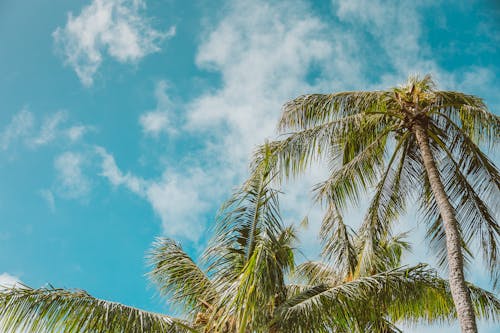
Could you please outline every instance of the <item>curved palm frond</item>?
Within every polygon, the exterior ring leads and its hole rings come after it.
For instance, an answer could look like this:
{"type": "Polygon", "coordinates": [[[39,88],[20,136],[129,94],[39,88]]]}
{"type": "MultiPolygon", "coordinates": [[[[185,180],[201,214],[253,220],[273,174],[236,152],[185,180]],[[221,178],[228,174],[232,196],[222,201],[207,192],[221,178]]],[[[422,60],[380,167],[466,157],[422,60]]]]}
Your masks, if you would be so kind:
{"type": "Polygon", "coordinates": [[[300,280],[306,280],[309,288],[312,286],[325,284],[330,285],[335,285],[340,283],[345,280],[341,270],[340,272],[330,265],[326,263],[319,261],[307,261],[297,266],[296,270],[294,274],[295,279],[300,280]]]}
{"type": "Polygon", "coordinates": [[[270,321],[274,307],[284,301],[287,296],[287,288],[285,284],[285,280],[287,273],[294,268],[293,242],[296,238],[294,230],[290,227],[285,229],[276,237],[272,234],[266,235],[258,244],[236,280],[227,285],[221,296],[221,301],[217,308],[220,311],[217,318],[212,318],[213,323],[208,323],[220,330],[229,321],[233,321],[236,332],[259,331],[265,329],[270,321]]]}
{"type": "Polygon", "coordinates": [[[353,231],[344,222],[341,215],[335,207],[334,203],[330,202],[322,222],[320,230],[320,238],[322,242],[322,257],[333,264],[336,268],[337,272],[336,274],[340,274],[344,278],[348,276],[353,275],[358,263],[357,253],[355,249],[353,231]]]}
{"type": "Polygon", "coordinates": [[[447,117],[452,121],[459,126],[462,132],[469,137],[477,144],[485,144],[489,147],[498,142],[500,138],[500,118],[488,111],[487,107],[482,99],[478,97],[454,91],[435,91],[435,101],[431,107],[431,113],[438,115],[443,115],[447,117]]]}
{"type": "Polygon", "coordinates": [[[32,332],[67,332],[71,333],[96,332],[134,332],[138,333],[147,332],[197,332],[185,322],[160,314],[141,310],[120,304],[95,298],[84,291],[48,288],[34,289],[25,287],[0,290],[0,326],[4,332],[18,332],[22,330],[32,332]]]}
{"type": "Polygon", "coordinates": [[[453,136],[453,141],[450,145],[445,143],[448,138],[435,130],[438,134],[431,134],[430,136],[445,155],[446,161],[441,167],[441,173],[446,191],[452,203],[454,203],[457,216],[464,239],[464,244],[468,244],[475,240],[479,242],[485,263],[487,263],[494,285],[498,282],[500,275],[498,268],[500,264],[500,249],[498,244],[500,240],[500,227],[497,223],[494,214],[491,208],[495,209],[499,205],[497,199],[500,195],[500,174],[498,170],[470,139],[455,132],[453,136]],[[468,148],[463,148],[464,144],[468,148]]]}
{"type": "Polygon", "coordinates": [[[337,120],[370,110],[374,111],[383,106],[380,102],[388,93],[384,91],[364,92],[354,91],[352,92],[344,92],[332,94],[313,94],[300,96],[289,102],[284,105],[282,115],[279,121],[278,126],[279,131],[284,132],[288,130],[292,131],[309,129],[318,125],[337,120]]]}
{"type": "Polygon", "coordinates": [[[153,248],[148,256],[149,263],[153,268],[149,274],[150,279],[154,282],[163,296],[169,296],[174,303],[184,305],[184,310],[192,315],[205,310],[213,304],[217,299],[217,293],[212,283],[206,275],[182,249],[180,245],[171,239],[163,238],[157,238],[153,245],[153,248]]]}
{"type": "MultiPolygon", "coordinates": [[[[377,181],[377,176],[383,168],[384,164],[384,156],[386,149],[387,140],[391,129],[388,128],[381,132],[371,142],[367,142],[362,148],[358,147],[355,149],[360,151],[339,169],[334,169],[329,179],[314,186],[313,190],[316,194],[317,201],[328,200],[332,200],[337,208],[341,210],[345,209],[347,200],[350,200],[356,204],[359,200],[361,190],[366,191],[377,181]]],[[[366,140],[360,139],[359,144],[366,140]]]]}
{"type": "Polygon", "coordinates": [[[323,330],[327,328],[333,328],[347,331],[351,328],[358,327],[363,323],[373,323],[376,316],[372,311],[367,311],[367,305],[376,298],[379,308],[386,306],[396,298],[403,300],[411,297],[412,290],[418,290],[417,286],[425,285],[431,283],[434,273],[428,270],[424,264],[408,268],[400,268],[366,277],[362,277],[337,285],[332,286],[325,284],[315,286],[289,299],[276,310],[276,322],[280,323],[282,329],[292,332],[299,322],[304,324],[299,326],[306,331],[323,330]]]}
{"type": "MultiPolygon", "coordinates": [[[[387,309],[388,318],[395,322],[404,322],[409,325],[425,322],[429,324],[449,322],[456,319],[457,317],[449,285],[447,281],[436,276],[427,284],[419,287],[413,295],[403,300],[396,298],[394,300],[387,309]]],[[[466,283],[471,294],[475,312],[477,317],[483,319],[498,322],[500,319],[500,301],[491,293],[470,283],[466,283]]]]}
{"type": "Polygon", "coordinates": [[[215,233],[204,255],[204,260],[209,263],[209,272],[225,279],[235,277],[252,255],[255,248],[263,234],[279,234],[282,229],[282,222],[279,214],[278,191],[271,187],[272,177],[270,169],[264,163],[260,170],[252,175],[232,196],[222,207],[217,217],[215,233]]]}

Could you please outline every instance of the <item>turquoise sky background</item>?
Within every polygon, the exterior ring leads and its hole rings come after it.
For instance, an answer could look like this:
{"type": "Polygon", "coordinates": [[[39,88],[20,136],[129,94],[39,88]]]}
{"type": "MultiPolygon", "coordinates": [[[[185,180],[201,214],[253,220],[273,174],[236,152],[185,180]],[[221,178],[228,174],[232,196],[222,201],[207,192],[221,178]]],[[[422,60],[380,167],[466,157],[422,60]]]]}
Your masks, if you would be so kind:
{"type": "MultiPolygon", "coordinates": [[[[275,126],[282,103],[303,93],[386,88],[402,83],[412,73],[431,73],[441,88],[459,90],[483,97],[494,114],[500,114],[499,75],[500,7],[496,1],[399,1],[364,0],[318,1],[234,1],[118,0],[52,1],[0,0],[0,283],[20,281],[35,287],[50,283],[56,287],[83,288],[95,296],[155,311],[171,311],[144,276],[148,269],[144,257],[155,237],[165,235],[178,239],[194,258],[203,250],[217,208],[244,177],[253,147],[275,136],[275,126]]],[[[322,211],[310,204],[309,187],[325,173],[319,166],[314,173],[286,186],[282,207],[287,222],[300,222],[305,214],[310,216],[310,227],[302,233],[301,250],[311,259],[318,250],[316,235],[322,211]]],[[[410,235],[415,249],[406,262],[433,261],[412,211],[402,220],[401,230],[415,229],[410,235]]],[[[488,277],[476,268],[468,278],[489,289],[488,277]]],[[[362,208],[346,218],[355,225],[362,216],[362,208]]],[[[433,332],[436,328],[415,327],[408,332],[433,332]]],[[[496,332],[500,326],[482,324],[485,332],[496,332]]],[[[445,327],[440,332],[454,332],[457,327],[445,327]]],[[[498,155],[490,154],[499,165],[498,155]]]]}

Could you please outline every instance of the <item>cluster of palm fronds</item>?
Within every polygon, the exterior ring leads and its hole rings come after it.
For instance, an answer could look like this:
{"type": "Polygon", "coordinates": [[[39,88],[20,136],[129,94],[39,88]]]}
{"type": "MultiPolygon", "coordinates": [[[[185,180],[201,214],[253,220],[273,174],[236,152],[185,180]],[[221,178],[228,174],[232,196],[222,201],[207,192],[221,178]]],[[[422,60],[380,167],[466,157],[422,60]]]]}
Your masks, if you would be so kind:
{"type": "MultiPolygon", "coordinates": [[[[462,315],[456,308],[454,286],[425,264],[402,266],[402,254],[410,248],[404,235],[393,235],[391,225],[404,212],[408,199],[418,199],[428,222],[431,242],[436,248],[443,264],[447,263],[448,229],[442,225],[451,221],[458,232],[459,249],[470,255],[469,244],[475,240],[482,247],[485,260],[495,280],[498,272],[498,239],[500,232],[494,216],[499,188],[499,172],[477,145],[482,142],[495,144],[499,136],[500,120],[486,110],[480,99],[459,93],[434,92],[430,77],[420,81],[413,79],[405,87],[379,92],[354,92],[326,95],[307,95],[286,104],[280,127],[284,131],[289,130],[284,139],[264,145],[256,152],[250,177],[221,208],[215,224],[214,235],[198,265],[174,240],[158,238],[148,258],[152,268],[149,276],[164,296],[182,312],[182,320],[94,298],[85,292],[50,288],[34,289],[28,287],[0,289],[0,328],[7,332],[191,332],[247,333],[254,332],[399,332],[398,324],[449,322],[462,315]],[[316,158],[328,158],[332,171],[331,176],[315,187],[317,197],[327,208],[320,233],[323,249],[319,261],[296,263],[296,230],[282,222],[279,206],[279,179],[303,172],[316,158]],[[375,187],[375,192],[361,227],[355,232],[344,221],[342,216],[348,201],[358,201],[362,192],[375,187]],[[453,214],[442,210],[447,207],[440,198],[441,191],[446,195],[453,214]],[[435,170],[442,186],[437,188],[432,177],[435,170]],[[427,147],[433,159],[429,165],[427,147]]],[[[475,317],[496,321],[500,320],[500,301],[491,293],[469,283],[463,283],[475,317]]]]}

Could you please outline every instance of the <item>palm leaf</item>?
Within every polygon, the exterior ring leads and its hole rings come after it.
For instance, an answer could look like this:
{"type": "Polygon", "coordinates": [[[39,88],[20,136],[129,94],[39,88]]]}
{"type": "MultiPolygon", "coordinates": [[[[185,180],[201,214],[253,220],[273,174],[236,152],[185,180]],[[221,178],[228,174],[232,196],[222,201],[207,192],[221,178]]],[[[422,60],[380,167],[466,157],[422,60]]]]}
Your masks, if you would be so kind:
{"type": "Polygon", "coordinates": [[[49,288],[33,289],[28,287],[5,289],[0,291],[0,326],[4,332],[16,332],[20,331],[37,332],[130,332],[197,332],[182,320],[172,318],[164,315],[141,310],[120,304],[95,298],[84,291],[49,288]]]}
{"type": "Polygon", "coordinates": [[[204,310],[216,301],[217,294],[212,283],[205,274],[182,249],[181,246],[174,241],[166,238],[157,238],[148,257],[148,261],[153,268],[149,275],[150,279],[156,284],[163,296],[169,296],[175,305],[184,305],[184,310],[192,315],[204,310]]]}

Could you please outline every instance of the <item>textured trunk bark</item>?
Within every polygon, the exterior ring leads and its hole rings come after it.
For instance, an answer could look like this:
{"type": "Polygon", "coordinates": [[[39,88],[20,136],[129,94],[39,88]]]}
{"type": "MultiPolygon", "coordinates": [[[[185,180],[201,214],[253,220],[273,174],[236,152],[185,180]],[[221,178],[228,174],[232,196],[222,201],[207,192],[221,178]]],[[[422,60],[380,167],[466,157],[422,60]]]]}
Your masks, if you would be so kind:
{"type": "Polygon", "coordinates": [[[446,237],[447,256],[449,269],[449,284],[457,313],[462,333],[477,333],[477,328],[474,311],[469,291],[466,285],[463,270],[463,258],[460,235],[454,209],[450,202],[446,193],[433,157],[430,147],[428,135],[425,128],[419,125],[415,125],[415,131],[416,137],[432,191],[439,209],[445,231],[446,237]]]}

